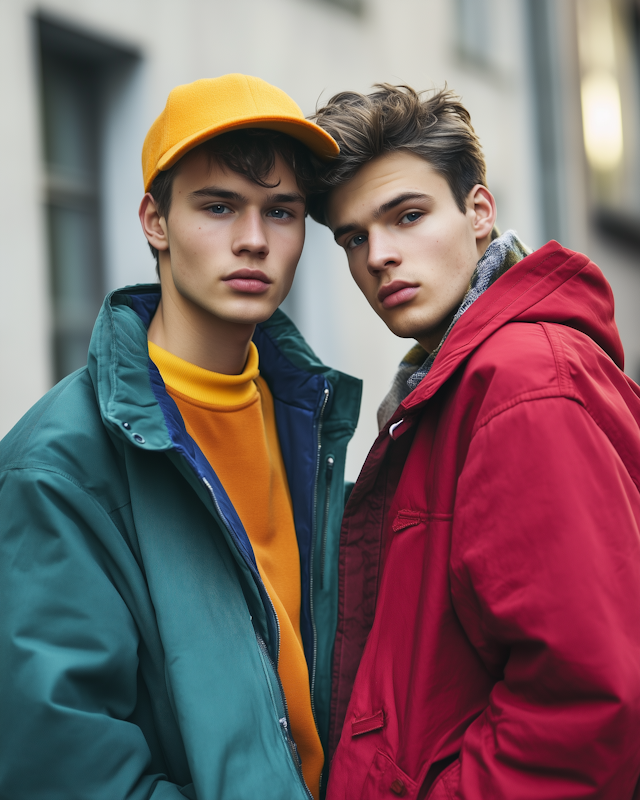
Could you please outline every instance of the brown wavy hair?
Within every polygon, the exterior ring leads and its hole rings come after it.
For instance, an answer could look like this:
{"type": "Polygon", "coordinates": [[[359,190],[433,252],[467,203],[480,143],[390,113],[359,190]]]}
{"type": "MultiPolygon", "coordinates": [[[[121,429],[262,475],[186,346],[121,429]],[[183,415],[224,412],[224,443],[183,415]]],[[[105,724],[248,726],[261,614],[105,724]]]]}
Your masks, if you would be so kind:
{"type": "Polygon", "coordinates": [[[315,220],[327,226],[326,205],[331,190],[350,181],[364,164],[381,155],[401,151],[412,153],[426,160],[432,168],[446,179],[458,207],[464,214],[467,195],[476,184],[486,185],[486,164],[479,140],[472,126],[470,115],[458,96],[446,87],[438,91],[419,93],[409,86],[381,83],[374,86],[374,91],[366,95],[349,91],[336,94],[310,118],[337,140],[341,154],[318,173],[314,190],[308,199],[308,211],[315,220]]]}

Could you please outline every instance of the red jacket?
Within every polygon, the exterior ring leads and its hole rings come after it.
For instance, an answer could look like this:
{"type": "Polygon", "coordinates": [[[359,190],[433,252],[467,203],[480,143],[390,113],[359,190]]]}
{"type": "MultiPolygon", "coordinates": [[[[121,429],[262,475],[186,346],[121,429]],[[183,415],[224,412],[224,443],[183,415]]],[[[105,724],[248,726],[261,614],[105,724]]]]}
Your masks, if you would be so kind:
{"type": "Polygon", "coordinates": [[[437,800],[561,800],[576,798],[627,800],[635,796],[640,767],[640,389],[622,373],[623,351],[614,319],[612,293],[600,270],[588,258],[551,242],[516,265],[485,292],[456,323],[427,377],[405,400],[375,442],[347,506],[341,537],[339,620],[334,659],[332,742],[337,746],[330,773],[327,800],[373,800],[397,797],[437,800]]]}

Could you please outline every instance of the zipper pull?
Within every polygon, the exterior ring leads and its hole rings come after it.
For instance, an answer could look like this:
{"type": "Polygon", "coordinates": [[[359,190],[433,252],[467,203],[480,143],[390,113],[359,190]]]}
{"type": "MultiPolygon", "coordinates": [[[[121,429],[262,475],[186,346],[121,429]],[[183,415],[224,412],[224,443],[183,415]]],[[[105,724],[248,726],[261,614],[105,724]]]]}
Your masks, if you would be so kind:
{"type": "Polygon", "coordinates": [[[325,473],[325,478],[326,484],[330,484],[332,472],[333,468],[334,468],[335,460],[333,456],[328,456],[327,459],[325,473]]]}
{"type": "Polygon", "coordinates": [[[324,578],[326,555],[326,550],[328,530],[328,518],[330,502],[331,484],[332,473],[335,462],[334,456],[328,456],[326,464],[325,477],[325,501],[322,542],[321,561],[320,586],[321,590],[324,588],[324,578]]]}
{"type": "Polygon", "coordinates": [[[326,407],[329,399],[330,392],[329,388],[325,387],[323,391],[323,396],[320,408],[319,418],[321,422],[326,407]]]}
{"type": "Polygon", "coordinates": [[[279,722],[285,734],[290,750],[300,771],[302,767],[301,757],[300,757],[297,746],[295,742],[290,734],[286,717],[279,718],[279,722]]]}

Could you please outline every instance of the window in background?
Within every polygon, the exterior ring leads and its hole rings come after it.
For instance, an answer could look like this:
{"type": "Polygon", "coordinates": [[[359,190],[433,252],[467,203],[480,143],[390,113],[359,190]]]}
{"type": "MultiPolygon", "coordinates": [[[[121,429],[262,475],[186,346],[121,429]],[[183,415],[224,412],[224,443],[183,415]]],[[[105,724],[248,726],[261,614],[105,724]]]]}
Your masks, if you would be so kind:
{"type": "Polygon", "coordinates": [[[640,44],[638,34],[639,0],[577,0],[577,13],[584,147],[589,168],[592,199],[599,225],[605,232],[640,244],[640,100],[640,44]]]}
{"type": "Polygon", "coordinates": [[[58,379],[85,363],[89,338],[103,291],[103,278],[99,199],[99,72],[89,63],[43,49],[41,62],[46,172],[46,196],[54,327],[53,343],[55,372],[58,379]]]}
{"type": "Polygon", "coordinates": [[[358,15],[362,14],[364,12],[365,0],[316,0],[314,1],[342,8],[348,11],[358,15]]]}
{"type": "Polygon", "coordinates": [[[456,0],[456,20],[457,48],[458,54],[462,60],[470,64],[486,68],[490,66],[491,47],[490,14],[490,0],[456,0]]]}
{"type": "Polygon", "coordinates": [[[635,50],[636,62],[636,66],[639,76],[640,74],[640,0],[636,0],[632,4],[630,13],[632,24],[633,45],[635,50]]]}
{"type": "Polygon", "coordinates": [[[103,254],[104,233],[102,222],[102,132],[104,128],[105,95],[109,73],[124,59],[132,59],[133,54],[40,17],[37,22],[40,52],[43,147],[45,165],[45,197],[49,242],[50,282],[53,311],[52,354],[56,381],[85,364],[93,325],[103,297],[105,288],[103,254]]]}

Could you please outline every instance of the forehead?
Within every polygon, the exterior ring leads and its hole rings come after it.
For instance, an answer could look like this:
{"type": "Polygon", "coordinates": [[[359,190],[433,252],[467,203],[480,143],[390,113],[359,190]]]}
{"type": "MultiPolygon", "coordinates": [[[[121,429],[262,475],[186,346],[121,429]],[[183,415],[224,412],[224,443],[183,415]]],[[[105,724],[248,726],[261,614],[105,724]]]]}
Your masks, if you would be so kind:
{"type": "Polygon", "coordinates": [[[221,158],[211,154],[200,148],[195,148],[182,158],[173,183],[181,190],[192,190],[210,185],[242,187],[246,190],[261,191],[268,193],[275,191],[279,192],[288,192],[300,191],[295,175],[289,165],[276,153],[273,171],[265,177],[265,182],[272,186],[264,187],[252,180],[247,176],[237,172],[228,167],[221,158]]]}
{"type": "Polygon", "coordinates": [[[327,206],[327,215],[332,229],[349,221],[346,217],[360,218],[360,216],[373,214],[378,208],[400,194],[410,192],[425,194],[437,200],[454,200],[445,178],[434,170],[426,160],[412,153],[404,152],[395,152],[377,157],[361,167],[350,181],[332,190],[327,206]]]}

